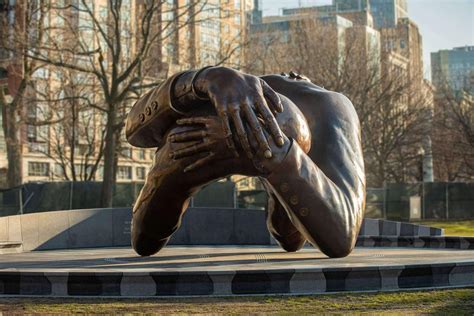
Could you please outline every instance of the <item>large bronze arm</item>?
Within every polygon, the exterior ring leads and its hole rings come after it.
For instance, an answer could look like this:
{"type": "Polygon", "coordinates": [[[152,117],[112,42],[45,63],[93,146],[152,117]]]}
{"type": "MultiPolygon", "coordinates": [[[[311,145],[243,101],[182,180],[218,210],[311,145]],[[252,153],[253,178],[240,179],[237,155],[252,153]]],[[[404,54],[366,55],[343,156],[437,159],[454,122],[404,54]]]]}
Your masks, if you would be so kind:
{"type": "Polygon", "coordinates": [[[291,99],[299,108],[308,122],[311,133],[311,147],[309,151],[297,142],[293,142],[284,161],[269,175],[265,177],[279,201],[285,208],[292,222],[305,237],[330,257],[345,257],[354,247],[363,217],[365,202],[365,181],[364,164],[361,145],[359,119],[352,104],[344,95],[323,89],[308,82],[291,80],[280,76],[265,76],[264,78],[275,90],[291,99]]]}
{"type": "Polygon", "coordinates": [[[257,141],[259,145],[258,151],[263,152],[268,159],[272,154],[263,131],[265,126],[278,145],[282,145],[282,133],[275,119],[275,114],[283,110],[278,94],[262,80],[257,77],[224,67],[209,67],[196,71],[189,71],[175,75],[166,80],[161,86],[152,90],[135,104],[129,114],[126,127],[126,135],[129,142],[133,145],[141,147],[159,147],[163,142],[163,135],[177,119],[188,115],[201,107],[211,105],[224,124],[226,134],[230,135],[235,132],[245,153],[251,158],[257,151],[252,151],[249,143],[248,136],[245,130],[246,125],[250,127],[250,132],[257,141]]]}

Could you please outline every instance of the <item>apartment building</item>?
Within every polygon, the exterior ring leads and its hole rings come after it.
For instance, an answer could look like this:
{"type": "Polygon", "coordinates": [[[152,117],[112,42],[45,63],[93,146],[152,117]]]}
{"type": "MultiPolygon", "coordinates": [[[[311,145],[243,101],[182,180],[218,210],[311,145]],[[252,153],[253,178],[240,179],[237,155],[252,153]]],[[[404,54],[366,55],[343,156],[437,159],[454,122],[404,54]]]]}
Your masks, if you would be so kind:
{"type": "MultiPolygon", "coordinates": [[[[310,51],[315,63],[323,63],[327,65],[332,65],[340,71],[347,65],[348,49],[353,50],[352,54],[359,65],[365,65],[365,71],[371,69],[380,75],[380,55],[381,51],[380,40],[380,34],[373,26],[373,20],[369,12],[365,11],[361,12],[352,11],[336,12],[333,6],[319,6],[314,7],[283,9],[282,15],[261,18],[258,23],[251,24],[251,42],[255,45],[248,48],[249,54],[254,56],[260,50],[267,51],[271,44],[271,49],[285,52],[300,46],[304,49],[310,51]]],[[[281,58],[281,62],[287,65],[298,64],[298,62],[292,62],[291,58],[299,58],[283,52],[278,58],[275,53],[267,54],[254,63],[261,63],[257,67],[263,74],[269,68],[262,64],[268,59],[281,58]]],[[[279,72],[287,69],[278,69],[279,72]]],[[[253,16],[259,16],[255,12],[253,16]]],[[[277,69],[271,69],[274,73],[277,69]]]]}
{"type": "MultiPolygon", "coordinates": [[[[253,1],[245,0],[211,0],[204,2],[189,0],[169,0],[161,4],[153,22],[154,31],[161,34],[154,45],[152,56],[148,61],[147,72],[143,74],[145,81],[159,81],[180,70],[200,67],[204,65],[222,64],[238,67],[243,63],[243,45],[247,31],[248,13],[253,8],[253,1]]],[[[23,182],[38,181],[81,180],[101,180],[103,167],[99,154],[100,140],[104,125],[104,113],[79,103],[73,108],[77,110],[77,115],[71,115],[71,104],[62,107],[75,119],[69,119],[59,124],[47,125],[23,124],[19,131],[21,143],[23,182]],[[64,141],[65,137],[70,140],[73,136],[73,141],[64,141]]],[[[109,2],[105,0],[89,1],[90,8],[80,8],[61,13],[50,10],[45,21],[53,30],[55,40],[70,43],[72,48],[79,40],[73,36],[81,38],[82,45],[90,45],[91,50],[106,46],[95,36],[89,15],[83,12],[87,9],[93,10],[93,16],[107,25],[110,18],[109,2]],[[73,23],[78,31],[74,36],[59,31],[64,23],[73,23]]],[[[45,67],[34,73],[35,92],[56,97],[66,95],[72,89],[82,89],[82,93],[87,96],[89,102],[101,103],[102,96],[95,87],[99,84],[93,77],[82,74],[59,73],[56,69],[45,67]]],[[[118,160],[117,182],[143,181],[153,161],[154,149],[142,149],[129,147],[122,137],[118,160]]],[[[122,24],[120,37],[124,54],[132,55],[142,39],[136,32],[137,25],[142,22],[138,18],[143,7],[143,0],[124,0],[120,11],[122,24]]],[[[0,52],[0,87],[4,92],[6,102],[10,102],[15,94],[15,86],[21,73],[21,62],[20,56],[14,56],[11,51],[4,50],[0,52]]],[[[12,34],[24,23],[21,11],[25,1],[11,1],[1,2],[0,15],[3,23],[12,34]]],[[[28,103],[25,107],[25,115],[29,121],[41,121],[48,110],[48,105],[28,103]]],[[[7,167],[5,138],[1,129],[0,134],[0,175],[3,180],[7,167]]],[[[64,1],[59,0],[55,2],[59,8],[64,5],[64,1]]],[[[106,60],[103,64],[110,68],[112,60],[106,60]]],[[[93,61],[99,66],[99,59],[93,61]]],[[[132,106],[133,100],[126,107],[132,106]]],[[[62,106],[57,104],[55,110],[62,106]]]]}

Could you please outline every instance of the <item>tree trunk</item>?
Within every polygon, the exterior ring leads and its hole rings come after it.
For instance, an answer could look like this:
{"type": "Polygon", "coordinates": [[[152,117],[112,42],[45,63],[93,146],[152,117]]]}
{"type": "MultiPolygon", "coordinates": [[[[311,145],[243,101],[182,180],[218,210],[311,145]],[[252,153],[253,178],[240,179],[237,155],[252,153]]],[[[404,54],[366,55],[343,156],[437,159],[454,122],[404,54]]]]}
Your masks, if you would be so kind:
{"type": "Polygon", "coordinates": [[[116,149],[117,145],[117,138],[115,134],[117,133],[116,124],[116,115],[115,110],[111,110],[107,115],[108,116],[106,128],[105,142],[104,153],[104,160],[103,177],[101,197],[101,203],[102,207],[112,207],[113,191],[116,179],[116,175],[117,161],[116,157],[117,155],[116,149]]]}
{"type": "Polygon", "coordinates": [[[14,187],[22,185],[22,163],[21,146],[19,136],[19,125],[17,122],[16,106],[11,105],[7,105],[3,91],[0,88],[0,103],[2,110],[2,116],[3,120],[2,125],[4,133],[7,152],[8,169],[7,172],[7,183],[8,187],[14,187]]]}

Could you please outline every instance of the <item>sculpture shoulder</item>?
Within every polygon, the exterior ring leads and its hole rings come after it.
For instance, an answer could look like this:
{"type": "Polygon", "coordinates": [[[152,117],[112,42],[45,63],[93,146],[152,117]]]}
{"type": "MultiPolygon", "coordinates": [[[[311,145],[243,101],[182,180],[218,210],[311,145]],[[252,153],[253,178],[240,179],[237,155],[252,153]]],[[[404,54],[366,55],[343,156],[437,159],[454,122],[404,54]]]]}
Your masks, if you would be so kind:
{"type": "Polygon", "coordinates": [[[285,76],[277,75],[268,75],[260,77],[266,82],[277,92],[289,98],[300,109],[311,124],[311,121],[318,121],[318,125],[323,124],[327,124],[337,122],[344,122],[346,126],[359,129],[359,120],[355,109],[351,101],[343,94],[325,89],[306,80],[293,79],[285,76]]]}

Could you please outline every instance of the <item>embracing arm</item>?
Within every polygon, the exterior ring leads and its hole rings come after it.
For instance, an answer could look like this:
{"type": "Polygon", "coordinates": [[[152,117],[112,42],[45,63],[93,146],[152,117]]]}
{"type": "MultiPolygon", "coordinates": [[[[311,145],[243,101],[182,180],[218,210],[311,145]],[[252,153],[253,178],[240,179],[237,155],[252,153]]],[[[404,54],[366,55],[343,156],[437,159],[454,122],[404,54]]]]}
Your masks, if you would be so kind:
{"type": "Polygon", "coordinates": [[[350,101],[340,94],[324,90],[314,89],[304,84],[298,94],[298,85],[293,85],[298,96],[292,98],[308,120],[312,134],[311,149],[308,153],[294,140],[284,160],[272,167],[272,172],[264,177],[286,210],[292,222],[298,229],[313,245],[317,245],[324,253],[331,257],[340,257],[348,255],[354,247],[362,220],[365,202],[365,178],[358,117],[350,101]]]}
{"type": "Polygon", "coordinates": [[[169,78],[160,86],[154,89],[138,100],[131,110],[127,119],[126,130],[127,139],[131,145],[142,147],[159,147],[163,142],[163,135],[178,118],[192,115],[196,110],[213,108],[224,124],[226,134],[232,134],[231,123],[247,156],[252,157],[254,153],[251,149],[245,128],[246,125],[250,127],[251,133],[259,144],[259,150],[269,159],[272,154],[263,130],[265,126],[278,145],[281,146],[283,141],[282,133],[275,119],[275,114],[284,110],[278,95],[265,81],[257,77],[224,67],[210,67],[195,71],[188,71],[177,74],[169,78]]]}
{"type": "MultiPolygon", "coordinates": [[[[171,128],[168,134],[175,135],[164,138],[164,143],[155,154],[155,164],[148,174],[144,185],[133,209],[132,232],[132,245],[138,254],[145,256],[156,253],[166,244],[173,232],[179,228],[182,217],[188,205],[189,198],[203,186],[212,181],[237,172],[242,164],[232,152],[227,149],[228,141],[221,131],[220,121],[216,118],[205,121],[206,129],[201,126],[185,127],[176,126],[171,128]],[[205,145],[218,152],[219,160],[211,165],[207,165],[198,170],[185,171],[185,167],[196,163],[196,156],[179,159],[172,159],[175,153],[184,153],[191,148],[197,148],[201,145],[205,145]],[[213,141],[201,143],[195,141],[196,134],[206,136],[207,131],[219,139],[215,144],[213,141]],[[179,136],[188,131],[189,139],[184,139],[179,136]],[[178,143],[172,142],[173,137],[182,141],[178,143]]],[[[199,153],[198,157],[205,160],[205,153],[199,153]]]]}
{"type": "MultiPolygon", "coordinates": [[[[141,147],[160,147],[164,142],[163,136],[178,119],[185,116],[184,112],[175,107],[176,104],[179,99],[173,96],[179,96],[184,91],[183,87],[190,86],[190,72],[181,72],[170,77],[158,87],[152,89],[138,100],[134,105],[127,116],[126,129],[126,136],[129,143],[134,146],[141,147]]],[[[193,105],[198,106],[203,104],[203,100],[195,99],[193,105]]]]}

